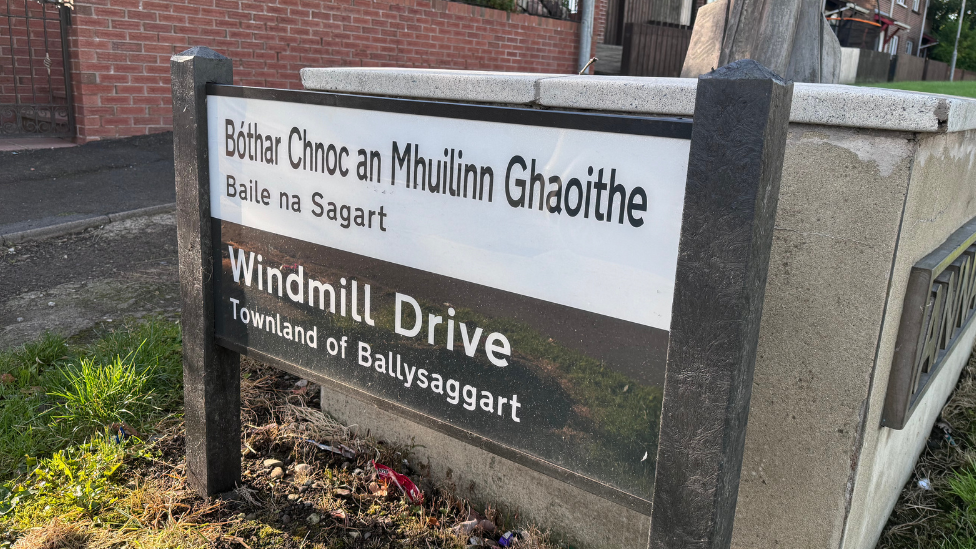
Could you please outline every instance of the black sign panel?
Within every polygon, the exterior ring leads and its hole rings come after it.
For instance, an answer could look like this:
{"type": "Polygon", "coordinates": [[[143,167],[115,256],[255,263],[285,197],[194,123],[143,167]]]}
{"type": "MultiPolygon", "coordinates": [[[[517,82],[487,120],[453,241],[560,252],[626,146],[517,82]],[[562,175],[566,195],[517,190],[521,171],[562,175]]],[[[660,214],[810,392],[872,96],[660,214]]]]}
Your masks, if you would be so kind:
{"type": "Polygon", "coordinates": [[[215,251],[216,335],[232,345],[254,349],[435,418],[448,418],[453,425],[647,499],[652,490],[666,357],[667,333],[661,330],[297,240],[224,221],[215,221],[215,251]],[[418,327],[417,307],[421,310],[419,332],[413,337],[396,334],[398,295],[401,330],[418,327]]]}

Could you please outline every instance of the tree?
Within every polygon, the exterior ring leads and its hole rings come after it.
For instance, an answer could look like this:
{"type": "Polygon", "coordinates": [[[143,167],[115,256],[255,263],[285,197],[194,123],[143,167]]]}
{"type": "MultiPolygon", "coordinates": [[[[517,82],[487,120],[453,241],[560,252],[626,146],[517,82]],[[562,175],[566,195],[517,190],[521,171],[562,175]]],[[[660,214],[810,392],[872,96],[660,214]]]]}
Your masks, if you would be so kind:
{"type": "MultiPolygon", "coordinates": [[[[962,0],[931,0],[927,17],[931,24],[931,33],[939,43],[931,48],[930,57],[939,61],[950,62],[955,42],[960,8],[962,0]]],[[[957,63],[957,68],[976,71],[976,0],[967,0],[966,11],[959,43],[957,63]]]]}

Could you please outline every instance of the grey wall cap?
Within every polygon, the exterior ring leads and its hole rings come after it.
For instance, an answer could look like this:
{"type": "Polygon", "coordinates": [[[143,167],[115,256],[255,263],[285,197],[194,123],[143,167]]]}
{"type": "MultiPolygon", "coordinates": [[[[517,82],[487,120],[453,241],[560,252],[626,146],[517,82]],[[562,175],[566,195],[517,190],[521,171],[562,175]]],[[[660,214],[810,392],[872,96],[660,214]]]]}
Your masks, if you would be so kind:
{"type": "Polygon", "coordinates": [[[560,78],[548,78],[540,80],[537,104],[544,106],[561,108],[588,109],[675,116],[692,116],[694,108],[697,85],[697,79],[600,76],[568,76],[560,78]]]}
{"type": "MultiPolygon", "coordinates": [[[[371,68],[308,68],[301,71],[304,87],[311,90],[418,98],[527,105],[670,116],[692,116],[697,86],[696,79],[564,75],[423,69],[371,68]]],[[[976,129],[976,100],[951,96],[856,86],[795,83],[791,114],[791,122],[821,125],[916,132],[959,131],[976,129]]]]}
{"type": "Polygon", "coordinates": [[[311,90],[431,99],[519,104],[533,103],[536,96],[535,81],[552,75],[533,73],[519,73],[449,70],[389,68],[305,68],[300,71],[304,88],[311,90]]]}

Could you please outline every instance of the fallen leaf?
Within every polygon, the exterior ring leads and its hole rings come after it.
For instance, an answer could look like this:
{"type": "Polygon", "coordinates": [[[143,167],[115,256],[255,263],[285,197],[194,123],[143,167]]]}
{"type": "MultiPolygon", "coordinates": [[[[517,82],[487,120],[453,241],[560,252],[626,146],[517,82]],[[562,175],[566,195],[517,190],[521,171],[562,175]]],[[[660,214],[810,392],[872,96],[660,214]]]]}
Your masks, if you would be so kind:
{"type": "Polygon", "coordinates": [[[427,520],[427,526],[430,528],[435,528],[439,526],[440,525],[438,519],[435,517],[428,517],[427,520]]]}
{"type": "Polygon", "coordinates": [[[370,493],[374,496],[379,497],[383,497],[388,494],[387,485],[381,485],[375,482],[370,482],[367,487],[370,493]]]}
{"type": "Polygon", "coordinates": [[[3,373],[5,374],[0,375],[0,383],[5,384],[13,384],[16,380],[14,376],[12,374],[8,373],[3,373]]]}

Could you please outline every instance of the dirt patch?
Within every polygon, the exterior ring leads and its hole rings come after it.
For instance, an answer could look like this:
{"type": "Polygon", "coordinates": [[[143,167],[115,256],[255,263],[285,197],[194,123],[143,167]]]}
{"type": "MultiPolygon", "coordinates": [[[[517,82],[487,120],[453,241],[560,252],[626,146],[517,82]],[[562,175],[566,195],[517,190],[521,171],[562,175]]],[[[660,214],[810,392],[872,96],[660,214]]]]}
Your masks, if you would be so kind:
{"type": "Polygon", "coordinates": [[[69,337],[115,322],[124,317],[140,318],[151,313],[174,319],[179,315],[179,290],[175,222],[173,213],[156,216],[128,219],[74,235],[4,249],[0,254],[0,276],[5,281],[0,290],[0,349],[17,346],[49,330],[69,337]]]}

